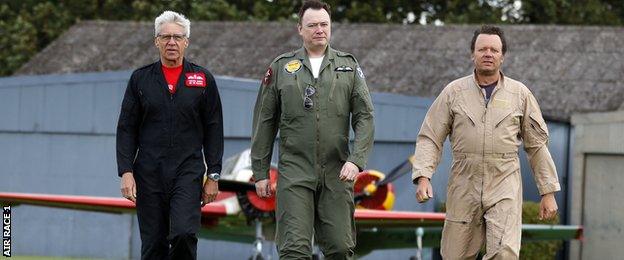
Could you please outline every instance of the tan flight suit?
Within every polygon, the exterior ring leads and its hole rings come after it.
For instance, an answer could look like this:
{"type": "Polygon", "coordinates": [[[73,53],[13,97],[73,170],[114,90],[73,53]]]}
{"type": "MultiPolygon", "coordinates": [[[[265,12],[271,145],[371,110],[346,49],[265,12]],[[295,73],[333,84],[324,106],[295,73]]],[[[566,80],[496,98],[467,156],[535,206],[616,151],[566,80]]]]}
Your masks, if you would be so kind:
{"type": "Polygon", "coordinates": [[[257,97],[254,114],[251,154],[252,167],[255,180],[267,179],[274,143],[278,128],[280,137],[278,170],[276,219],[277,223],[276,242],[281,259],[310,259],[312,255],[312,234],[327,259],[350,259],[354,258],[355,237],[353,183],[339,180],[340,170],[346,161],[352,162],[362,170],[366,165],[369,153],[372,149],[374,133],[373,106],[364,75],[357,61],[351,54],[335,50],[328,46],[317,79],[313,76],[308,56],[304,48],[283,54],[276,58],[268,69],[257,97]],[[354,129],[355,137],[352,150],[349,147],[349,126],[354,129]],[[308,108],[304,107],[306,98],[313,101],[308,108]],[[315,88],[314,94],[305,93],[308,88],[315,88]]]}
{"type": "Polygon", "coordinates": [[[431,178],[440,160],[443,143],[448,135],[452,146],[453,161],[447,189],[446,215],[441,244],[441,253],[444,259],[475,259],[485,239],[486,253],[483,259],[517,259],[519,255],[521,234],[522,188],[518,148],[523,142],[540,194],[542,195],[560,190],[556,169],[548,148],[548,130],[535,97],[521,82],[505,77],[501,72],[501,77],[490,98],[488,104],[485,103],[485,95],[477,83],[474,74],[451,82],[434,101],[425,118],[417,138],[412,178],[414,182],[421,176],[431,178]]]}

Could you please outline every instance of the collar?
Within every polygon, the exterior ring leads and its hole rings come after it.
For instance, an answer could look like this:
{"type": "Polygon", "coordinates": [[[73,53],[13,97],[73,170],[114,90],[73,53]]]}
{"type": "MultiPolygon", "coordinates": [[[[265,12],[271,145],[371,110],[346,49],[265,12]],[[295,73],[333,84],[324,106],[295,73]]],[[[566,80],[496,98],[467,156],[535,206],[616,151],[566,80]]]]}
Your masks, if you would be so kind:
{"type": "MultiPolygon", "coordinates": [[[[495,88],[495,90],[502,88],[505,86],[504,82],[505,77],[502,71],[503,70],[499,70],[499,74],[500,76],[497,84],[495,88]]],[[[476,70],[473,70],[472,76],[472,80],[473,84],[476,88],[480,90],[481,88],[477,80],[476,70]]]]}

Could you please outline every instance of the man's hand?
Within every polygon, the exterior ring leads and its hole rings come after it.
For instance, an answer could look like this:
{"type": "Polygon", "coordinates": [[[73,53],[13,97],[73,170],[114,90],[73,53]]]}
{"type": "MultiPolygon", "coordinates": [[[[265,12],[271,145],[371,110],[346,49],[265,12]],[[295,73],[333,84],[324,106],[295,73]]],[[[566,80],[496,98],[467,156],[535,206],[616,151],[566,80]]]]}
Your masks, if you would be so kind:
{"type": "Polygon", "coordinates": [[[123,197],[135,203],[136,203],[136,199],[137,193],[135,181],[132,172],[126,172],[122,174],[121,183],[121,193],[123,197]]]}
{"type": "Polygon", "coordinates": [[[218,189],[218,181],[210,180],[212,179],[207,179],[205,183],[204,184],[202,192],[202,201],[201,205],[202,207],[207,204],[213,202],[216,198],[219,190],[218,189]]]}
{"type": "Polygon", "coordinates": [[[264,180],[260,180],[255,183],[256,191],[257,195],[262,198],[268,198],[272,196],[273,196],[274,191],[272,187],[271,186],[269,179],[262,179],[264,180]]]}
{"type": "Polygon", "coordinates": [[[419,177],[417,181],[416,198],[419,203],[423,203],[427,201],[431,198],[433,197],[433,189],[431,184],[429,178],[425,177],[419,177]]]}
{"type": "Polygon", "coordinates": [[[355,180],[359,173],[359,168],[354,163],[350,162],[347,161],[343,166],[340,172],[340,173],[339,177],[341,181],[347,181],[351,182],[355,180]]]}
{"type": "Polygon", "coordinates": [[[542,196],[540,204],[539,219],[542,220],[546,220],[554,218],[557,214],[558,207],[555,198],[554,193],[550,193],[542,196]]]}

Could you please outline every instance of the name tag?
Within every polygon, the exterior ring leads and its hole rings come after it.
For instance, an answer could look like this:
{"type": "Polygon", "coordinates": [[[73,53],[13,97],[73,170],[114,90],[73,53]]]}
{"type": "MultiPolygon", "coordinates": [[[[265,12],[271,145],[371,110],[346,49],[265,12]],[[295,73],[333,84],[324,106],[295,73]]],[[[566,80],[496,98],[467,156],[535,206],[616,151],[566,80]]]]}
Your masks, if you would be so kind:
{"type": "Polygon", "coordinates": [[[206,78],[204,73],[203,72],[200,72],[196,73],[186,73],[185,76],[186,77],[185,84],[188,87],[199,87],[203,88],[206,87],[206,78]]]}
{"type": "Polygon", "coordinates": [[[501,99],[496,99],[496,98],[492,100],[491,101],[490,106],[496,108],[500,108],[507,109],[511,107],[510,105],[510,101],[501,99]]]}

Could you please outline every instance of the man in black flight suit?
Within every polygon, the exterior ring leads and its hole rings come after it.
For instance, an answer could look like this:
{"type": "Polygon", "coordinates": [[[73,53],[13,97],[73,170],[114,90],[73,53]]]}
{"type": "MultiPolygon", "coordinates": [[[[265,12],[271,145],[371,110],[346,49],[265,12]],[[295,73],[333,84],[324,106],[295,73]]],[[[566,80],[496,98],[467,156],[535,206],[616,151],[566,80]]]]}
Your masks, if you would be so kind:
{"type": "Polygon", "coordinates": [[[197,236],[200,226],[202,205],[214,201],[218,192],[218,183],[223,151],[223,134],[221,102],[214,78],[209,71],[184,59],[184,52],[189,43],[190,21],[180,14],[168,10],[155,19],[155,44],[160,54],[160,60],[134,71],[128,83],[122,104],[117,130],[117,153],[118,173],[121,178],[121,194],[136,204],[142,244],[141,249],[141,259],[196,259],[197,236]],[[206,172],[209,178],[202,184],[206,172]]]}

